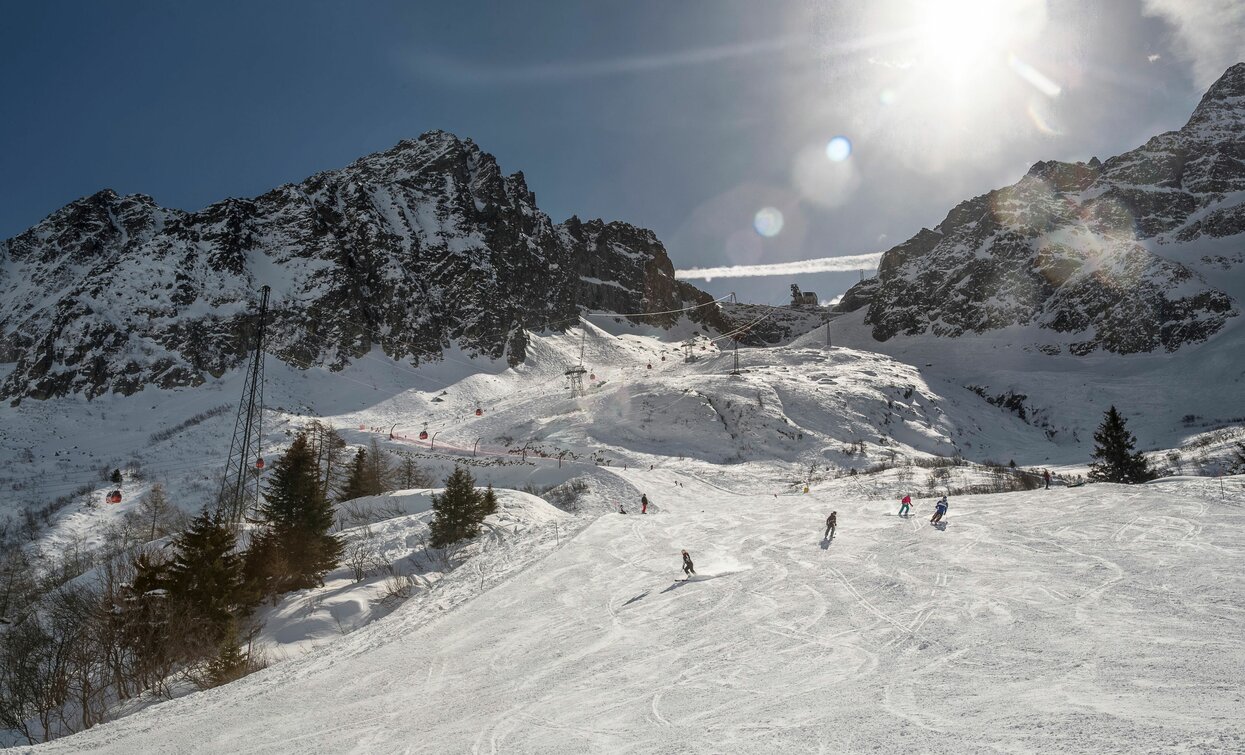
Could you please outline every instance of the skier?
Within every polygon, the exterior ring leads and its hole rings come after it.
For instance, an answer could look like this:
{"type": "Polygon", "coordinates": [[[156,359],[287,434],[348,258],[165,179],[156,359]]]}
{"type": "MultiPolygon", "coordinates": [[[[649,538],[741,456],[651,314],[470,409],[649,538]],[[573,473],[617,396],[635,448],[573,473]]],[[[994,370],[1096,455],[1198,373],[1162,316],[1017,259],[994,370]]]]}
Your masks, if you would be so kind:
{"type": "Polygon", "coordinates": [[[948,507],[947,497],[944,495],[940,500],[936,502],[936,507],[935,512],[930,521],[932,523],[936,523],[940,522],[947,511],[948,507]]]}
{"type": "Polygon", "coordinates": [[[693,563],[688,551],[685,549],[681,551],[683,566],[683,570],[686,576],[689,577],[695,574],[693,563]]]}
{"type": "Polygon", "coordinates": [[[837,521],[836,516],[837,512],[832,511],[826,521],[826,531],[823,540],[827,540],[833,537],[836,527],[837,521]]]}
{"type": "Polygon", "coordinates": [[[901,516],[907,516],[910,510],[911,500],[910,495],[905,495],[901,501],[901,506],[898,515],[901,516]]]}
{"type": "Polygon", "coordinates": [[[1049,490],[1051,482],[1051,474],[1048,469],[1043,469],[1043,475],[1045,483],[1045,489],[1049,490]]]}
{"type": "Polygon", "coordinates": [[[648,500],[646,494],[642,494],[641,499],[641,513],[646,514],[648,504],[648,500]]]}
{"type": "Polygon", "coordinates": [[[619,506],[619,511],[618,513],[626,515],[627,513],[621,502],[619,506]]]}

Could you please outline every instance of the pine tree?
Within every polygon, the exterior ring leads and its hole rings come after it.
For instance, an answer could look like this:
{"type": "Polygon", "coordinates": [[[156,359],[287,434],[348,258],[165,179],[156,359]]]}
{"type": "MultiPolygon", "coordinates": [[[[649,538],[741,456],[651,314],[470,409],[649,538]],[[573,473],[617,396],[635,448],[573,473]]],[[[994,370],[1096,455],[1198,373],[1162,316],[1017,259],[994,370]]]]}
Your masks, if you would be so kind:
{"type": "MultiPolygon", "coordinates": [[[[273,464],[272,473],[263,494],[264,501],[260,508],[260,512],[265,521],[277,527],[294,527],[310,524],[309,518],[314,518],[322,507],[317,505],[324,500],[324,492],[319,483],[319,475],[306,434],[300,431],[284,455],[273,464]]],[[[331,509],[328,519],[331,525],[331,509]]]]}
{"type": "Polygon", "coordinates": [[[339,501],[345,501],[372,494],[368,490],[368,464],[367,451],[359,447],[350,465],[347,479],[341,491],[339,501]]]}
{"type": "Polygon", "coordinates": [[[430,540],[433,547],[442,548],[460,540],[473,537],[479,534],[481,517],[480,512],[480,494],[474,489],[474,479],[466,469],[457,465],[446,481],[443,494],[432,496],[432,508],[434,516],[430,524],[430,540]]]}
{"type": "Polygon", "coordinates": [[[261,512],[268,529],[256,535],[252,547],[256,554],[248,560],[248,572],[264,592],[281,592],[321,584],[324,575],[338,564],[342,549],[341,541],[329,533],[333,523],[333,508],[319,482],[319,470],[305,432],[300,432],[284,455],[274,463],[272,476],[265,492],[261,512]],[[283,566],[284,575],[275,570],[276,566],[283,566]]]}
{"type": "Polygon", "coordinates": [[[483,494],[477,492],[478,502],[476,514],[478,521],[482,522],[485,517],[497,513],[498,509],[498,501],[494,490],[490,482],[483,494]]]}
{"type": "Polygon", "coordinates": [[[234,681],[246,675],[249,659],[239,646],[236,636],[236,626],[231,625],[215,654],[205,666],[207,686],[215,687],[234,681]]]}
{"type": "Polygon", "coordinates": [[[1136,439],[1126,428],[1125,421],[1113,405],[1104,415],[1104,420],[1094,434],[1095,446],[1089,477],[1093,481],[1133,484],[1147,481],[1155,477],[1144,457],[1140,452],[1134,451],[1136,439]]]}
{"type": "Polygon", "coordinates": [[[202,623],[208,637],[218,643],[233,624],[234,618],[248,609],[244,588],[243,557],[236,549],[236,537],[225,521],[205,508],[174,542],[175,554],[168,565],[165,579],[171,599],[202,623]]]}

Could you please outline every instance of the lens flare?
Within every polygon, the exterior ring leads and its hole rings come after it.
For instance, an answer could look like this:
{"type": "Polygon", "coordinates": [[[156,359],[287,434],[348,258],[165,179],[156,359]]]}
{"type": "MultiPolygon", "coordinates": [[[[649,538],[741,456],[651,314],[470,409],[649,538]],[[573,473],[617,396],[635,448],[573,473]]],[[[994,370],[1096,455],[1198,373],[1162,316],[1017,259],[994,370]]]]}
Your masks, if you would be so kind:
{"type": "Polygon", "coordinates": [[[1032,66],[1013,54],[1008,55],[1008,65],[1014,72],[1040,92],[1050,98],[1058,97],[1062,91],[1062,87],[1032,66]]]}
{"type": "Polygon", "coordinates": [[[852,145],[850,140],[844,136],[840,135],[832,138],[828,143],[826,147],[826,155],[831,161],[838,162],[842,162],[848,159],[852,152],[852,145]]]}
{"type": "Polygon", "coordinates": [[[878,98],[881,105],[889,107],[894,104],[897,98],[895,91],[889,88],[884,88],[879,94],[878,98]]]}
{"type": "Polygon", "coordinates": [[[753,222],[753,226],[756,232],[763,237],[770,238],[777,236],[781,231],[783,226],[784,220],[782,213],[777,208],[771,207],[764,207],[755,214],[753,222]]]}
{"type": "Polygon", "coordinates": [[[1063,132],[1050,106],[1036,98],[1031,99],[1026,109],[1027,114],[1034,125],[1040,132],[1049,136],[1062,136],[1063,132]]]}

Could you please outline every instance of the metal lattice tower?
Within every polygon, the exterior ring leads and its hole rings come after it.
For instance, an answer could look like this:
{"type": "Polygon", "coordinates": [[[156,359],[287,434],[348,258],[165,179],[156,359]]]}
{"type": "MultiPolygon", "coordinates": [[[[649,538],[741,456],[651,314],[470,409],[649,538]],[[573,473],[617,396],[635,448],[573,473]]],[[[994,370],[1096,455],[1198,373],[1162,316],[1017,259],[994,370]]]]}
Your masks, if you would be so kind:
{"type": "Polygon", "coordinates": [[[585,390],[583,384],[583,376],[588,372],[583,366],[583,358],[586,335],[586,330],[584,334],[581,338],[581,349],[578,365],[569,369],[564,373],[568,378],[570,390],[573,397],[585,396],[585,390]]]}
{"type": "Polygon", "coordinates": [[[226,468],[218,498],[217,511],[230,521],[236,523],[241,521],[249,508],[259,508],[259,473],[262,466],[261,455],[264,371],[264,338],[270,287],[263,285],[255,329],[254,349],[243,386],[226,468]]]}

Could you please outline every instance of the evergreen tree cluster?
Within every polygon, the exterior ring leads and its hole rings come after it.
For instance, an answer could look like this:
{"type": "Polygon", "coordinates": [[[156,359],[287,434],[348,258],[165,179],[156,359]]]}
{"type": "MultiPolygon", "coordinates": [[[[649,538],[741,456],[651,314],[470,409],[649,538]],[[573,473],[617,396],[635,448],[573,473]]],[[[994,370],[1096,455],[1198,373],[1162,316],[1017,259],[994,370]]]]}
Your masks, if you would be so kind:
{"type": "MultiPolygon", "coordinates": [[[[151,487],[110,531],[106,555],[67,550],[41,576],[23,549],[0,550],[0,663],[0,728],[8,729],[32,743],[93,726],[114,715],[117,703],[140,694],[172,695],[172,681],[189,678],[201,686],[213,686],[237,679],[261,665],[250,654],[249,640],[256,630],[250,618],[261,601],[288,591],[323,584],[324,576],[342,560],[342,544],[331,532],[336,515],[331,501],[381,493],[396,487],[431,487],[432,481],[410,455],[394,460],[375,443],[352,454],[332,427],[313,421],[295,436],[288,450],[268,466],[252,527],[245,530],[228,520],[220,503],[189,519],[158,484],[151,487]],[[79,579],[90,571],[97,579],[79,579]],[[155,541],[170,537],[164,548],[155,541]]],[[[473,500],[472,517],[480,519],[497,505],[490,491],[473,500]]],[[[103,475],[119,484],[120,469],[103,475]]]]}
{"type": "Polygon", "coordinates": [[[457,465],[446,481],[443,493],[432,497],[433,518],[430,524],[430,544],[436,548],[443,548],[458,541],[474,537],[480,533],[480,527],[485,517],[496,512],[498,507],[497,499],[491,484],[484,490],[476,489],[473,476],[463,467],[457,465]]]}
{"type": "Polygon", "coordinates": [[[1115,407],[1111,406],[1104,416],[1103,422],[1094,434],[1095,446],[1089,477],[1091,481],[1135,484],[1154,479],[1154,475],[1142,453],[1135,451],[1136,437],[1127,430],[1125,420],[1115,407]]]}
{"type": "Polygon", "coordinates": [[[396,463],[373,439],[369,447],[357,449],[349,465],[345,481],[340,487],[338,500],[342,502],[365,496],[374,496],[397,488],[404,489],[431,487],[434,481],[415,461],[414,456],[402,453],[396,463]]]}

